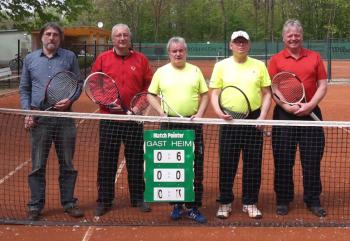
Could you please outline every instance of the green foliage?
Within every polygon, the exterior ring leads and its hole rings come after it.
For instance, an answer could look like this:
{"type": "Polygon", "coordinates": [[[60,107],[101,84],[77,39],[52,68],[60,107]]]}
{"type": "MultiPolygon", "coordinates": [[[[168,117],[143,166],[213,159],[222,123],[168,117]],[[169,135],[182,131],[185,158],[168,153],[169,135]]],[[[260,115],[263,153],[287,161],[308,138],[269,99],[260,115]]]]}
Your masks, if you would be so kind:
{"type": "Polygon", "coordinates": [[[243,0],[63,0],[47,0],[43,1],[35,0],[1,0],[0,5],[0,27],[26,29],[37,28],[47,21],[60,21],[63,25],[78,26],[85,25],[96,26],[97,22],[102,21],[105,29],[109,30],[117,23],[123,22],[129,25],[132,31],[134,42],[165,42],[172,36],[178,35],[184,37],[191,42],[221,41],[226,43],[233,30],[244,29],[249,33],[253,40],[273,39],[280,40],[282,25],[288,18],[296,18],[302,22],[304,29],[304,39],[344,38],[350,37],[350,19],[348,15],[350,8],[350,2],[346,0],[243,0]]]}
{"type": "Polygon", "coordinates": [[[59,0],[44,0],[40,1],[36,0],[14,0],[10,1],[9,0],[5,1],[1,1],[0,6],[0,20],[3,21],[9,18],[13,23],[13,27],[22,30],[30,30],[34,28],[38,28],[47,22],[55,21],[56,22],[60,22],[64,20],[71,21],[77,18],[82,11],[91,7],[89,0],[67,0],[63,1],[59,0]]]}
{"type": "Polygon", "coordinates": [[[94,60],[94,56],[92,55],[79,55],[78,57],[78,61],[80,69],[88,68],[91,67],[92,64],[94,60]]]}

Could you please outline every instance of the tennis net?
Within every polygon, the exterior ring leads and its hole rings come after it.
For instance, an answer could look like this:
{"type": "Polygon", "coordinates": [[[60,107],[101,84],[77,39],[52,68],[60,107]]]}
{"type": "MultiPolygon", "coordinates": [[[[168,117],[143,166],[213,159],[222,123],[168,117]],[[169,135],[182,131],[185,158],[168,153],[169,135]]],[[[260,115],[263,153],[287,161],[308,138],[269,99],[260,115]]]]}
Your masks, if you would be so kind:
{"type": "MultiPolygon", "coordinates": [[[[113,142],[103,142],[99,136],[100,122],[104,120],[107,133],[117,134],[112,122],[124,123],[125,130],[131,129],[123,138],[124,143],[134,137],[133,127],[141,126],[145,133],[154,130],[178,127],[180,122],[187,127],[202,125],[204,146],[203,191],[201,211],[208,221],[208,225],[264,226],[346,226],[350,224],[350,135],[346,128],[350,128],[350,122],[274,121],[239,120],[230,122],[212,118],[203,118],[191,121],[186,118],[169,118],[96,114],[29,111],[10,109],[0,109],[0,158],[1,162],[0,177],[0,223],[13,223],[92,225],[199,225],[191,220],[185,218],[175,221],[170,218],[172,207],[168,201],[150,202],[152,212],[143,212],[132,206],[129,193],[129,182],[143,181],[142,176],[135,177],[128,180],[128,170],[133,164],[125,160],[126,150],[122,144],[119,154],[117,166],[108,166],[115,178],[114,182],[115,196],[111,210],[97,219],[94,214],[98,190],[97,180],[98,174],[99,144],[107,146],[113,142]],[[41,220],[33,222],[27,220],[27,205],[30,198],[30,192],[28,184],[28,176],[32,171],[30,132],[24,129],[24,118],[27,114],[42,118],[55,117],[60,122],[67,118],[74,120],[77,131],[73,164],[78,173],[75,188],[75,197],[79,200],[78,205],[86,213],[84,218],[74,219],[63,212],[60,199],[59,174],[59,167],[54,145],[49,152],[46,169],[46,198],[41,220]],[[276,215],[276,196],[274,190],[274,158],[272,146],[272,129],[276,127],[289,127],[288,137],[297,135],[301,128],[305,136],[311,135],[308,130],[318,128],[324,131],[325,141],[320,170],[322,183],[321,204],[327,211],[327,216],[323,218],[315,217],[307,208],[304,202],[304,189],[305,175],[302,171],[298,148],[293,171],[294,189],[294,199],[290,202],[288,215],[282,216],[276,215]],[[261,183],[257,205],[263,214],[262,219],[251,219],[242,210],[242,180],[243,172],[242,160],[240,160],[233,186],[234,200],[232,204],[232,215],[227,219],[216,218],[220,198],[219,183],[219,150],[224,151],[219,144],[219,133],[224,124],[237,127],[242,130],[247,127],[264,126],[262,149],[261,183]]],[[[238,131],[232,138],[239,141],[256,138],[250,132],[238,131]]],[[[141,155],[147,160],[147,154],[129,151],[129,156],[141,155]]],[[[146,192],[153,188],[148,182],[146,177],[146,192]]],[[[99,155],[110,155],[107,150],[99,155]]],[[[100,177],[109,175],[100,171],[100,177]]],[[[142,187],[134,186],[137,193],[142,187]]],[[[253,185],[257,178],[251,180],[247,179],[253,185]]],[[[151,140],[152,145],[162,145],[151,140]]],[[[161,152],[170,156],[172,152],[161,152]]],[[[315,143],[323,142],[316,138],[315,143]]],[[[182,149],[183,145],[179,144],[178,149],[182,149]]],[[[155,194],[147,199],[156,198],[155,194]]],[[[254,164],[245,168],[254,168],[254,164]]],[[[288,143],[288,138],[282,140],[288,143]]],[[[309,168],[306,162],[305,169],[309,168]]],[[[165,183],[165,187],[171,186],[165,183]]]]}

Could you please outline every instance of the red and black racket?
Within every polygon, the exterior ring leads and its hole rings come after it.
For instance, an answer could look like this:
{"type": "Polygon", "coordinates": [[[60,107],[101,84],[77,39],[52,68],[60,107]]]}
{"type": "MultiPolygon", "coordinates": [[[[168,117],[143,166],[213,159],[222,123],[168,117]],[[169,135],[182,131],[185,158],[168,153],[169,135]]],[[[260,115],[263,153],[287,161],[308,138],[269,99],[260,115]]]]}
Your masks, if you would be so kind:
{"type": "Polygon", "coordinates": [[[52,109],[54,109],[56,104],[60,101],[64,100],[65,99],[72,100],[78,90],[79,86],[78,82],[79,80],[78,76],[74,73],[69,71],[63,71],[56,73],[49,81],[46,87],[45,94],[45,98],[43,103],[43,107],[44,105],[46,111],[52,109]]]}
{"type": "MultiPolygon", "coordinates": [[[[291,105],[297,105],[300,103],[306,103],[307,101],[305,95],[305,91],[304,86],[302,82],[294,73],[288,72],[279,72],[273,77],[272,82],[271,89],[274,96],[282,102],[291,105]]],[[[309,116],[316,121],[321,121],[312,111],[309,116]]]]}
{"type": "Polygon", "coordinates": [[[106,74],[102,72],[94,72],[87,77],[84,83],[84,89],[87,96],[95,103],[103,106],[109,109],[119,110],[129,113],[129,112],[125,104],[121,98],[119,90],[117,83],[113,78],[106,74]]]}
{"type": "Polygon", "coordinates": [[[251,108],[249,100],[244,92],[239,88],[235,86],[225,86],[221,91],[219,95],[219,105],[221,109],[221,111],[225,114],[231,115],[234,119],[243,119],[247,118],[251,111],[251,108]]]}

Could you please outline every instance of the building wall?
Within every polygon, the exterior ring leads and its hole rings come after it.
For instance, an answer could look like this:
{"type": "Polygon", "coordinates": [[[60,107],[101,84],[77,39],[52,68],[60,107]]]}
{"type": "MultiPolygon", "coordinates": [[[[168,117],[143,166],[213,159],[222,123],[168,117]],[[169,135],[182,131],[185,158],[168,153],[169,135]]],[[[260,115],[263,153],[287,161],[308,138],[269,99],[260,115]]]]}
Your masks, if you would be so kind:
{"type": "Polygon", "coordinates": [[[31,51],[31,37],[29,33],[29,36],[26,32],[22,31],[12,30],[0,30],[0,65],[3,66],[7,66],[9,61],[14,58],[18,51],[18,40],[20,40],[20,53],[23,58],[27,53],[31,51]]]}

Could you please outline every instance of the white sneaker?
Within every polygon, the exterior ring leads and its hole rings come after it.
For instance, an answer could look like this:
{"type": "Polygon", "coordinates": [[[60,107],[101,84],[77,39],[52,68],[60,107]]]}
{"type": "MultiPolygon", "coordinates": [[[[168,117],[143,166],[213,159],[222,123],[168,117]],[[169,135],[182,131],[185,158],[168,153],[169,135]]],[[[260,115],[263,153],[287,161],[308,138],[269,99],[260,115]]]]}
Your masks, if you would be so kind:
{"type": "Polygon", "coordinates": [[[242,211],[249,214],[247,215],[251,218],[258,219],[262,218],[262,214],[260,210],[259,210],[255,204],[251,204],[253,205],[243,205],[243,207],[242,211]]]}
{"type": "Polygon", "coordinates": [[[223,219],[227,219],[231,213],[232,212],[231,203],[227,204],[220,204],[219,208],[216,215],[217,217],[223,219]]]}

